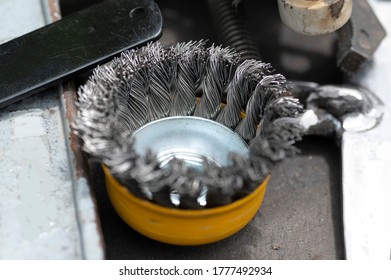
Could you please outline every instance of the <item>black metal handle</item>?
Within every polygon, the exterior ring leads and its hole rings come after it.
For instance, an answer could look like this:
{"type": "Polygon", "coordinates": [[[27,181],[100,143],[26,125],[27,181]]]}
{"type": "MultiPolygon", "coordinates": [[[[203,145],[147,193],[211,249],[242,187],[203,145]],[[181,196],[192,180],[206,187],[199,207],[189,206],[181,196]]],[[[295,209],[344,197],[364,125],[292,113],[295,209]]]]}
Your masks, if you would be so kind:
{"type": "Polygon", "coordinates": [[[91,68],[110,59],[124,50],[144,44],[159,37],[162,31],[162,16],[156,3],[152,0],[107,0],[63,19],[8,42],[0,46],[0,108],[20,100],[60,82],[71,76],[91,68]]]}

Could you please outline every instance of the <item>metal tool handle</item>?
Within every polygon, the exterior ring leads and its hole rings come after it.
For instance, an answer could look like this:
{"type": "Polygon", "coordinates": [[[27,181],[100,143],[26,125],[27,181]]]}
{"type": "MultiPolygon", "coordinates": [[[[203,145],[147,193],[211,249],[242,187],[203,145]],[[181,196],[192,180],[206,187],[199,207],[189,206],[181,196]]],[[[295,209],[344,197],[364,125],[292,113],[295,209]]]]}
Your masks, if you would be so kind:
{"type": "Polygon", "coordinates": [[[0,108],[4,107],[60,82],[71,76],[91,68],[110,59],[124,50],[143,44],[160,36],[162,28],[162,16],[156,3],[152,0],[108,0],[81,11],[54,23],[6,43],[0,46],[0,108]]]}

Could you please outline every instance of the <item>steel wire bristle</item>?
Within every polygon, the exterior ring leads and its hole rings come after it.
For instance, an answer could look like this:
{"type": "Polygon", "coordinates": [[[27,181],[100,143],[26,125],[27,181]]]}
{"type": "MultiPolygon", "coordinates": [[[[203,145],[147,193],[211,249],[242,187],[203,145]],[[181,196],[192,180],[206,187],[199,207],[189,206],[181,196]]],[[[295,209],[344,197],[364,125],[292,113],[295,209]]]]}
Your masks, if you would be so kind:
{"type": "Polygon", "coordinates": [[[216,120],[229,128],[234,129],[240,121],[243,107],[247,102],[258,82],[264,75],[271,74],[272,70],[270,65],[256,60],[245,60],[236,70],[234,76],[228,87],[227,102],[226,106],[221,112],[216,120]]]}
{"type": "Polygon", "coordinates": [[[220,107],[223,94],[227,86],[230,81],[239,61],[240,56],[234,52],[229,48],[225,48],[213,46],[209,48],[209,55],[204,78],[202,82],[203,94],[193,116],[196,116],[214,120],[220,111],[220,107]]]}
{"type": "Polygon", "coordinates": [[[193,114],[196,106],[196,91],[200,83],[205,69],[206,59],[207,55],[204,48],[205,42],[203,41],[195,42],[191,42],[178,44],[173,50],[178,58],[177,77],[174,81],[174,89],[172,93],[171,109],[170,116],[188,116],[193,114]]]}
{"type": "Polygon", "coordinates": [[[245,114],[245,116],[236,127],[235,130],[241,137],[247,141],[249,141],[254,138],[256,134],[256,130],[259,123],[263,117],[265,110],[266,105],[272,101],[277,99],[287,90],[286,81],[285,77],[280,74],[271,75],[263,76],[257,85],[255,89],[247,103],[245,114]]]}
{"type": "MultiPolygon", "coordinates": [[[[172,67],[173,60],[169,58],[169,53],[163,48],[159,42],[153,44],[151,43],[146,46],[143,50],[146,52],[145,56],[149,58],[152,65],[150,68],[149,91],[148,93],[149,117],[148,121],[151,121],[166,117],[169,115],[170,107],[170,86],[173,79],[173,74],[172,67]]],[[[140,49],[139,53],[143,52],[140,49]]]]}

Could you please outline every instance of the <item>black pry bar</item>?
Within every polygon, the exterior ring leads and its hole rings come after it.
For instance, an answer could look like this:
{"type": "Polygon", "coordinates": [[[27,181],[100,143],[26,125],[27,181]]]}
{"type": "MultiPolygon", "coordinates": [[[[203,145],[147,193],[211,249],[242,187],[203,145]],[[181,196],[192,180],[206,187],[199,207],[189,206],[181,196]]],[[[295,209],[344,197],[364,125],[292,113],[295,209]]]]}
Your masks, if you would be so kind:
{"type": "Polygon", "coordinates": [[[145,44],[150,41],[155,40],[162,34],[162,16],[156,3],[152,0],[107,0],[103,2],[82,10],[51,24],[8,42],[0,45],[0,108],[23,99],[63,81],[72,76],[90,69],[99,64],[103,64],[125,50],[145,44]]]}

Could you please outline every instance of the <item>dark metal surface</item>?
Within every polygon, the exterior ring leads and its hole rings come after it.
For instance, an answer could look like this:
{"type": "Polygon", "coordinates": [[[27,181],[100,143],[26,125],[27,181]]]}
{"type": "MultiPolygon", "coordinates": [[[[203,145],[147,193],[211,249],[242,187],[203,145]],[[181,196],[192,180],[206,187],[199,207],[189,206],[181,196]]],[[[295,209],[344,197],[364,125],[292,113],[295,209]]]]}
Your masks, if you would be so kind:
{"type": "Polygon", "coordinates": [[[355,74],[361,67],[364,63],[371,59],[386,35],[385,30],[369,4],[367,0],[355,0],[353,4],[352,16],[348,22],[339,31],[339,41],[338,64],[345,73],[349,75],[355,74]]]}
{"type": "Polygon", "coordinates": [[[162,20],[159,8],[152,0],[117,1],[109,0],[87,9],[79,11],[68,17],[16,39],[0,46],[0,108],[33,94],[65,79],[70,76],[85,70],[108,60],[122,51],[157,38],[161,34],[162,20]]]}

